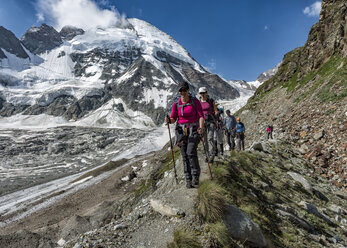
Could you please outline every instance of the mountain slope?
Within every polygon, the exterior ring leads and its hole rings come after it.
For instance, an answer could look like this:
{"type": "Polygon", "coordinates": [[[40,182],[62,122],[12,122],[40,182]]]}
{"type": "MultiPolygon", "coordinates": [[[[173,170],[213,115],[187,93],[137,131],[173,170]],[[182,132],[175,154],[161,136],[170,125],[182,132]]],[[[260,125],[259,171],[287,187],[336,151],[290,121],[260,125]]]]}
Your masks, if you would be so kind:
{"type": "Polygon", "coordinates": [[[112,27],[104,29],[83,30],[72,27],[64,27],[60,33],[44,23],[41,27],[32,27],[24,35],[21,40],[31,55],[30,66],[23,66],[29,63],[22,60],[22,67],[18,66],[16,70],[10,67],[0,69],[0,97],[3,102],[0,115],[8,118],[14,114],[33,115],[46,114],[58,117],[62,116],[68,121],[82,120],[88,116],[89,120],[94,119],[90,125],[103,126],[110,126],[107,116],[122,116],[122,109],[131,109],[139,118],[150,119],[145,125],[150,126],[162,123],[165,112],[169,110],[173,98],[177,93],[176,84],[183,79],[191,83],[193,94],[197,94],[198,88],[203,86],[207,87],[211,96],[217,99],[234,99],[240,96],[238,91],[218,76],[207,71],[194,60],[186,50],[171,37],[145,21],[129,18],[127,27],[112,27]],[[112,106],[107,113],[103,111],[104,115],[99,117],[97,109],[112,106]],[[109,102],[118,102],[114,107],[109,102]],[[89,117],[94,114],[94,118],[89,117]]]}
{"type": "Polygon", "coordinates": [[[347,93],[347,2],[341,1],[323,0],[320,21],[312,27],[306,44],[286,54],[275,76],[261,85],[247,104],[239,113],[248,127],[247,138],[251,141],[265,136],[265,129],[268,124],[275,124],[276,135],[291,142],[304,155],[312,162],[314,169],[325,177],[331,179],[332,183],[341,187],[347,187],[346,174],[347,152],[347,123],[346,119],[347,93]]]}

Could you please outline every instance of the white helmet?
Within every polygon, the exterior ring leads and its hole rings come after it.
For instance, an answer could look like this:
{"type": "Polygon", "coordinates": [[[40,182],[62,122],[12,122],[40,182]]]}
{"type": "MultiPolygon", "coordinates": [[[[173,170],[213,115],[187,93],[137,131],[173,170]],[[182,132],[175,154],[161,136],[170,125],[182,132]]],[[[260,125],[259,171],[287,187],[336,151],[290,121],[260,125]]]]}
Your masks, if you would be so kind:
{"type": "Polygon", "coordinates": [[[207,92],[207,91],[206,87],[202,87],[200,88],[199,89],[199,93],[203,93],[207,92]]]}

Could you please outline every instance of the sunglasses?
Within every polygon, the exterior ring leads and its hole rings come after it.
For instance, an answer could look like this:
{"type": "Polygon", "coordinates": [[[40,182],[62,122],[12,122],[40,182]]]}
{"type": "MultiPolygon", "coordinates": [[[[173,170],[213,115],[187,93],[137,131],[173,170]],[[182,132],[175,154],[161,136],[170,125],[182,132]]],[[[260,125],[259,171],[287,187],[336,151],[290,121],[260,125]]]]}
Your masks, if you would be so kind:
{"type": "Polygon", "coordinates": [[[206,92],[200,92],[202,93],[198,93],[201,95],[206,94],[206,92]]]}
{"type": "Polygon", "coordinates": [[[182,88],[178,90],[180,91],[178,92],[187,92],[188,90],[189,89],[182,88]]]}

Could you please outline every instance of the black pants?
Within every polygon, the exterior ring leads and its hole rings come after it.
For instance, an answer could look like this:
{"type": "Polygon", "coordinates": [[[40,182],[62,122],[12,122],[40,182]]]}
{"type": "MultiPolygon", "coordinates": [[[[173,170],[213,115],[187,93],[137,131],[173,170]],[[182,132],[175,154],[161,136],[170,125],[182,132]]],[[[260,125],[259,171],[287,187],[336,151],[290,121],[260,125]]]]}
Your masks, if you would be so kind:
{"type": "Polygon", "coordinates": [[[240,150],[244,150],[244,133],[237,133],[237,141],[238,149],[240,150]]]}
{"type": "Polygon", "coordinates": [[[272,134],[272,132],[268,132],[267,140],[268,139],[270,138],[273,139],[272,134]]]}
{"type": "Polygon", "coordinates": [[[233,131],[226,131],[225,133],[228,145],[229,145],[230,150],[234,150],[235,148],[235,135],[233,131]]]}
{"type": "Polygon", "coordinates": [[[190,181],[192,180],[192,176],[197,177],[199,177],[200,173],[200,168],[198,160],[197,152],[197,148],[200,140],[199,133],[198,135],[197,130],[193,130],[192,134],[188,134],[188,138],[187,139],[180,148],[184,166],[184,171],[186,179],[186,180],[190,181]]]}

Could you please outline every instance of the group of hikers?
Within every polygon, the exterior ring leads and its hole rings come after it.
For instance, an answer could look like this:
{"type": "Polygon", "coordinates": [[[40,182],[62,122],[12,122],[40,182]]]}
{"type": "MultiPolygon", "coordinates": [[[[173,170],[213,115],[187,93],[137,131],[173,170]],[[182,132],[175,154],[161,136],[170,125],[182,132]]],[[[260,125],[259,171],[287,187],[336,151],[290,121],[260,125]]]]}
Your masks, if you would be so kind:
{"type": "Polygon", "coordinates": [[[176,140],[175,144],[179,146],[181,153],[183,162],[187,188],[197,187],[199,184],[200,168],[198,160],[197,149],[199,142],[203,142],[204,149],[206,156],[206,162],[213,163],[215,156],[223,155],[224,151],[223,142],[223,135],[225,134],[230,151],[235,149],[235,137],[238,150],[244,150],[245,126],[241,121],[240,117],[235,118],[228,109],[226,112],[227,116],[224,118],[224,112],[223,108],[218,108],[214,100],[209,97],[206,87],[200,87],[199,92],[200,98],[198,99],[189,93],[189,84],[183,81],[178,84],[179,97],[174,102],[172,106],[171,116],[165,116],[165,122],[169,124],[177,122],[175,132],[176,140]]]}

